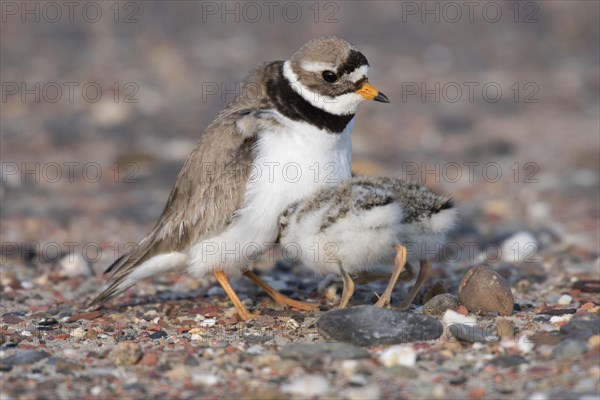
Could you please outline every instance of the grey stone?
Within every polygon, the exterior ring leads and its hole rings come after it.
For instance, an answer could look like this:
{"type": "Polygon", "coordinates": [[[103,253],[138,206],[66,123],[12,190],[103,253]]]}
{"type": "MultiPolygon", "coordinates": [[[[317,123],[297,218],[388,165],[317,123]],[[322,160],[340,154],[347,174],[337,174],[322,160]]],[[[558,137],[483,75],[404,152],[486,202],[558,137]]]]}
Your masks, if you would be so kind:
{"type": "Polygon", "coordinates": [[[566,339],[554,348],[553,353],[553,357],[556,359],[565,359],[572,358],[580,356],[586,352],[587,348],[586,344],[574,339],[566,339]]]}
{"type": "Polygon", "coordinates": [[[282,358],[294,359],[300,361],[309,358],[318,357],[326,355],[330,356],[333,360],[356,359],[370,358],[370,355],[368,351],[360,347],[345,343],[337,343],[304,343],[290,344],[285,346],[280,350],[279,355],[282,358]]]}
{"type": "Polygon", "coordinates": [[[141,347],[138,343],[128,342],[120,342],[109,352],[109,358],[117,365],[133,365],[137,363],[142,357],[143,353],[141,347]]]}
{"type": "Polygon", "coordinates": [[[153,339],[160,339],[168,336],[168,335],[165,331],[159,330],[161,331],[157,331],[149,335],[150,338],[153,339]]]}
{"type": "Polygon", "coordinates": [[[433,316],[438,316],[442,315],[445,311],[449,309],[454,310],[459,306],[459,302],[458,298],[448,293],[444,293],[436,296],[429,300],[423,307],[423,314],[433,316]]]}
{"type": "Polygon", "coordinates": [[[17,353],[2,360],[2,364],[7,366],[22,365],[32,364],[37,362],[50,356],[48,352],[41,350],[28,350],[17,353]]]}
{"type": "Polygon", "coordinates": [[[528,360],[521,356],[513,355],[509,355],[507,356],[499,356],[490,361],[490,365],[492,365],[504,368],[516,367],[517,366],[524,363],[528,363],[528,360]]]}
{"type": "Polygon", "coordinates": [[[485,330],[479,327],[465,324],[453,323],[448,328],[454,337],[459,340],[472,343],[478,342],[481,343],[491,343],[499,341],[499,337],[495,334],[490,331],[485,330]]]}
{"type": "Polygon", "coordinates": [[[569,323],[561,327],[560,328],[560,333],[565,334],[571,337],[583,340],[587,340],[592,336],[600,334],[600,318],[595,315],[587,313],[589,314],[578,315],[574,316],[569,323]]]}
{"type": "Polygon", "coordinates": [[[434,340],[440,337],[443,331],[443,326],[440,321],[427,316],[371,306],[355,307],[330,311],[322,315],[317,322],[317,327],[320,334],[326,338],[350,343],[361,346],[374,346],[430,340],[434,340]]]}
{"type": "Polygon", "coordinates": [[[418,371],[413,368],[403,365],[397,365],[395,366],[387,369],[387,372],[391,375],[409,379],[414,379],[418,377],[418,371]]]}

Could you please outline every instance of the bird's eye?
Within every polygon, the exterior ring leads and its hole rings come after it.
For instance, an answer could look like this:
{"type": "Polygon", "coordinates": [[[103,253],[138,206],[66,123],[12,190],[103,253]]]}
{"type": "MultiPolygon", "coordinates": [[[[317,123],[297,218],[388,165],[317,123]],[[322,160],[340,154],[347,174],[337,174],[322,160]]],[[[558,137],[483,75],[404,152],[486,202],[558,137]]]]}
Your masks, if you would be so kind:
{"type": "Polygon", "coordinates": [[[322,75],[324,80],[330,83],[332,83],[336,81],[337,79],[337,77],[335,73],[329,70],[327,70],[322,73],[322,75]]]}

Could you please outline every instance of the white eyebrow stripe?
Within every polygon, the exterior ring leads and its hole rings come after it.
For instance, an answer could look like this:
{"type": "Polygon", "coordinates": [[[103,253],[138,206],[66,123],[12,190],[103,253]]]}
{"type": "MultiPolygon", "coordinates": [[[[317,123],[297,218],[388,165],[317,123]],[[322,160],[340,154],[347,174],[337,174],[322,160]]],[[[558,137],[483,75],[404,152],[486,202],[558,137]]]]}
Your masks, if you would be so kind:
{"type": "Polygon", "coordinates": [[[357,82],[364,77],[367,76],[369,70],[369,66],[367,65],[362,65],[362,66],[347,74],[345,75],[349,78],[348,79],[355,83],[357,82]]]}
{"type": "Polygon", "coordinates": [[[311,72],[321,72],[325,70],[330,70],[335,71],[335,67],[333,64],[318,62],[304,62],[301,66],[303,70],[311,72]]]}

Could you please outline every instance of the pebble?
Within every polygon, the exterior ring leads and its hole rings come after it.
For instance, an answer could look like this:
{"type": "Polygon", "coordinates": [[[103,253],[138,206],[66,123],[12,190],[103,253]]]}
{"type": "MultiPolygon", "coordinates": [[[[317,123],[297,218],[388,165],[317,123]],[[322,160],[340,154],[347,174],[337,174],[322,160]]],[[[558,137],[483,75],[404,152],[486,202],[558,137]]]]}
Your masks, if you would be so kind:
{"type": "Polygon", "coordinates": [[[582,292],[595,293],[600,293],[600,280],[582,280],[574,283],[572,287],[575,289],[581,290],[582,292]]]}
{"type": "Polygon", "coordinates": [[[188,368],[184,366],[179,365],[172,368],[168,370],[165,374],[169,379],[174,380],[186,379],[190,378],[190,372],[188,368]]]}
{"type": "Polygon", "coordinates": [[[191,376],[192,384],[197,385],[205,386],[206,387],[210,387],[215,385],[219,383],[220,379],[217,375],[209,374],[192,374],[191,376]]]}
{"type": "Polygon", "coordinates": [[[419,341],[434,340],[440,337],[443,331],[443,325],[437,320],[431,317],[394,310],[370,306],[361,306],[352,308],[338,309],[324,313],[317,321],[317,328],[320,334],[326,338],[354,344],[360,346],[369,346],[386,345],[419,341]]]}
{"type": "Polygon", "coordinates": [[[100,386],[93,386],[90,390],[90,394],[93,396],[98,396],[100,395],[102,391],[102,387],[100,386]]]}
{"type": "Polygon", "coordinates": [[[443,315],[446,310],[454,310],[459,306],[459,302],[458,298],[448,293],[444,293],[435,296],[428,301],[423,307],[423,314],[433,316],[438,316],[443,315]]]}
{"type": "Polygon", "coordinates": [[[149,335],[150,338],[153,339],[160,339],[168,336],[167,332],[160,330],[149,335]]]}
{"type": "Polygon", "coordinates": [[[508,368],[515,367],[521,364],[528,363],[527,359],[521,356],[515,355],[509,355],[505,356],[499,356],[491,360],[489,364],[503,368],[508,368]]]}
{"type": "Polygon", "coordinates": [[[142,357],[142,351],[141,347],[138,343],[126,342],[120,342],[111,350],[109,354],[109,358],[117,365],[133,365],[137,363],[142,357]]]}
{"type": "Polygon", "coordinates": [[[572,358],[580,356],[586,352],[587,348],[586,344],[574,339],[567,339],[563,341],[558,345],[554,348],[552,354],[555,359],[565,359],[572,358]]]}
{"type": "Polygon", "coordinates": [[[600,317],[592,314],[585,314],[581,315],[577,315],[571,319],[569,323],[564,325],[560,327],[560,333],[572,336],[577,336],[583,339],[587,340],[591,337],[598,334],[600,331],[600,317]]]}
{"type": "Polygon", "coordinates": [[[279,356],[282,358],[301,360],[318,356],[329,356],[335,360],[341,360],[362,359],[370,357],[370,353],[363,348],[346,343],[337,343],[301,343],[289,344],[283,347],[279,352],[279,356]]]}
{"type": "Polygon", "coordinates": [[[595,335],[589,338],[587,343],[590,348],[599,347],[600,347],[600,335],[595,335]]]}
{"type": "Polygon", "coordinates": [[[18,316],[13,314],[4,314],[2,318],[4,322],[8,323],[9,324],[14,324],[12,325],[23,323],[24,320],[18,316]]]}
{"type": "Polygon", "coordinates": [[[84,337],[86,332],[85,331],[83,328],[79,327],[78,327],[71,331],[70,336],[78,338],[82,338],[84,337]]]}
{"type": "Polygon", "coordinates": [[[374,400],[379,400],[381,397],[381,390],[378,385],[374,384],[362,387],[345,389],[340,393],[340,397],[345,399],[352,400],[367,400],[365,399],[374,400]]]}
{"type": "Polygon", "coordinates": [[[508,319],[500,317],[499,317],[497,318],[496,319],[496,327],[498,336],[504,339],[504,338],[509,339],[513,339],[514,337],[514,329],[512,324],[508,319]]]}
{"type": "Polygon", "coordinates": [[[345,376],[349,376],[353,375],[356,371],[359,365],[359,362],[355,360],[343,360],[341,363],[342,370],[345,376]]]}
{"type": "Polygon", "coordinates": [[[394,376],[397,376],[402,378],[413,379],[417,378],[419,374],[416,369],[403,365],[399,365],[392,367],[387,370],[388,373],[394,376]]]}
{"type": "Polygon", "coordinates": [[[190,339],[193,341],[202,341],[206,340],[206,336],[198,333],[193,333],[195,334],[192,334],[190,339]]]}
{"type": "Polygon", "coordinates": [[[571,303],[573,299],[572,296],[571,296],[567,294],[563,294],[558,300],[558,304],[563,305],[567,305],[571,303]]]}
{"type": "Polygon", "coordinates": [[[6,358],[2,359],[2,365],[10,367],[17,365],[26,365],[35,363],[50,356],[50,353],[43,350],[26,350],[17,353],[6,358]]]}
{"type": "Polygon", "coordinates": [[[139,363],[139,365],[149,366],[151,367],[155,366],[158,362],[158,353],[153,351],[151,351],[143,354],[143,356],[139,363]]]}
{"type": "Polygon", "coordinates": [[[93,271],[90,265],[84,257],[81,254],[74,253],[66,255],[59,260],[58,265],[60,267],[59,272],[61,276],[72,278],[80,276],[89,276],[93,275],[93,271]]]}
{"type": "Polygon", "coordinates": [[[408,345],[396,345],[390,347],[386,349],[380,354],[379,358],[379,362],[383,365],[389,368],[394,367],[400,365],[411,367],[415,365],[417,357],[417,353],[412,346],[408,345]]]}
{"type": "Polygon", "coordinates": [[[249,354],[257,355],[264,354],[265,352],[265,350],[263,346],[257,344],[251,346],[246,349],[246,353],[249,354]]]}
{"type": "Polygon", "coordinates": [[[368,385],[368,379],[362,374],[355,374],[348,378],[348,383],[355,386],[364,386],[368,385]]]}
{"type": "Polygon", "coordinates": [[[204,327],[211,327],[215,325],[216,323],[216,319],[214,318],[209,318],[202,320],[199,324],[199,326],[204,327]]]}
{"type": "Polygon", "coordinates": [[[442,322],[447,325],[455,323],[466,324],[476,324],[476,319],[472,317],[463,315],[453,310],[447,310],[442,317],[442,322]]]}
{"type": "Polygon", "coordinates": [[[329,392],[331,386],[327,380],[322,375],[304,375],[287,384],[282,385],[281,390],[284,393],[294,394],[305,398],[309,398],[323,395],[329,392]]]}
{"type": "Polygon", "coordinates": [[[534,259],[539,247],[538,239],[530,233],[525,231],[521,231],[514,234],[501,243],[501,260],[505,262],[516,264],[526,262],[532,262],[534,259]]]}
{"type": "Polygon", "coordinates": [[[535,392],[531,394],[531,396],[526,400],[547,400],[550,398],[545,393],[541,392],[535,392]]]}
{"type": "Polygon", "coordinates": [[[459,301],[468,308],[470,312],[483,314],[494,313],[498,313],[503,316],[508,316],[512,314],[514,307],[514,301],[510,287],[504,279],[489,267],[485,265],[481,265],[470,269],[459,283],[458,292],[459,301]]]}
{"type": "Polygon", "coordinates": [[[104,314],[102,312],[95,310],[96,311],[84,312],[86,313],[75,314],[70,317],[69,316],[68,322],[75,322],[79,320],[92,320],[100,317],[104,314]]]}
{"type": "Polygon", "coordinates": [[[499,341],[499,337],[491,332],[476,326],[462,324],[458,324],[454,323],[456,324],[451,324],[448,328],[450,332],[456,339],[467,342],[472,343],[491,343],[499,341]]]}

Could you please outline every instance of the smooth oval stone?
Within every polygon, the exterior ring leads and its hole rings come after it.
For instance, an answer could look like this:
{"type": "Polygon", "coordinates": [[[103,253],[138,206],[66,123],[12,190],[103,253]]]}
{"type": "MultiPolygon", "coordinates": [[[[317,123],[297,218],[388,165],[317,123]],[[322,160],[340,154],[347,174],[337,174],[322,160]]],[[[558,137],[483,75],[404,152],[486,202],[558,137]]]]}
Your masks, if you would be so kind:
{"type": "Polygon", "coordinates": [[[482,328],[476,326],[458,323],[454,323],[449,325],[449,330],[452,335],[457,339],[463,341],[471,343],[494,343],[499,341],[499,337],[495,334],[482,328]]]}
{"type": "Polygon", "coordinates": [[[443,329],[442,323],[434,318],[422,315],[371,306],[360,306],[351,308],[332,310],[322,315],[317,322],[318,331],[325,338],[354,344],[360,346],[373,346],[433,340],[437,339],[442,335],[443,329]]]}
{"type": "Polygon", "coordinates": [[[521,364],[530,362],[522,356],[514,355],[508,355],[506,356],[499,356],[491,360],[489,363],[491,365],[497,366],[501,368],[509,368],[516,367],[521,364]]]}
{"type": "Polygon", "coordinates": [[[442,315],[447,309],[454,310],[459,306],[459,300],[454,296],[448,293],[444,293],[436,296],[429,300],[423,307],[423,314],[433,316],[438,316],[442,315]]]}
{"type": "Polygon", "coordinates": [[[34,363],[50,356],[48,352],[41,350],[28,350],[19,352],[2,360],[2,364],[9,366],[33,364],[34,363]]]}
{"type": "Polygon", "coordinates": [[[512,315],[514,307],[514,301],[510,287],[504,278],[487,266],[482,265],[470,269],[460,281],[458,289],[458,296],[460,303],[464,305],[470,312],[481,314],[497,313],[503,316],[507,316],[512,315]]]}

